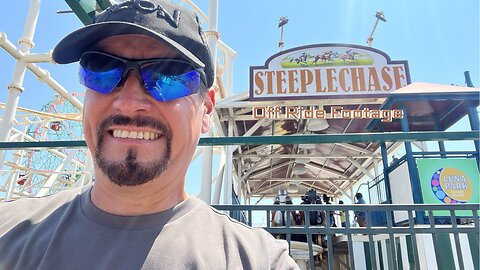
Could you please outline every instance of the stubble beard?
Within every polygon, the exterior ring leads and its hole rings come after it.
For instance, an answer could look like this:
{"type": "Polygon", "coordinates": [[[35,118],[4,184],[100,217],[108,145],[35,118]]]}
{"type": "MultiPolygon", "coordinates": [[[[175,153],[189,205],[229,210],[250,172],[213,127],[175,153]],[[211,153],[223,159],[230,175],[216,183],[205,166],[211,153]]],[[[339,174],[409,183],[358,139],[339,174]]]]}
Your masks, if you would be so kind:
{"type": "Polygon", "coordinates": [[[119,115],[115,115],[103,120],[97,132],[98,136],[97,144],[97,148],[95,152],[95,162],[100,169],[108,178],[112,182],[120,186],[136,186],[144,184],[151,181],[162,174],[167,168],[170,158],[171,138],[171,134],[168,128],[162,123],[154,119],[146,117],[141,117],[131,118],[119,115]],[[135,147],[128,148],[125,158],[119,161],[110,161],[104,152],[104,142],[105,130],[112,125],[133,125],[139,127],[148,127],[153,128],[161,133],[165,140],[166,147],[162,149],[158,149],[159,153],[159,157],[155,160],[146,162],[141,162],[137,160],[138,152],[135,147]]]}

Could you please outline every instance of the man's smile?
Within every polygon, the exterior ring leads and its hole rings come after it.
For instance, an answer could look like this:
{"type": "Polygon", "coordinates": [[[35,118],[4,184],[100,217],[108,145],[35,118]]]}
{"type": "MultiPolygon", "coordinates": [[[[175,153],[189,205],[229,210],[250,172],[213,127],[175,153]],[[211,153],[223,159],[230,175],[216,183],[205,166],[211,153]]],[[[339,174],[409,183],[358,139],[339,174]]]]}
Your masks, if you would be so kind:
{"type": "Polygon", "coordinates": [[[133,131],[119,128],[115,129],[112,129],[107,132],[115,138],[138,139],[143,140],[155,140],[161,137],[162,135],[161,133],[154,131],[145,131],[137,130],[133,131]]]}

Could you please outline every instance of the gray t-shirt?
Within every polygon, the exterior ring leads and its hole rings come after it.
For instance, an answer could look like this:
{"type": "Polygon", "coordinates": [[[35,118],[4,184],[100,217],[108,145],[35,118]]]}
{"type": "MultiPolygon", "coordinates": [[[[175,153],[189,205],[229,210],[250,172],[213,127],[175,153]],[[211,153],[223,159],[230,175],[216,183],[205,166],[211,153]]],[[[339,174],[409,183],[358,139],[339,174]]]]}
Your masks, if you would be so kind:
{"type": "Polygon", "coordinates": [[[253,229],[232,219],[193,197],[164,212],[148,215],[131,217],[112,215],[97,208],[90,200],[90,188],[84,191],[71,190],[43,198],[28,198],[6,203],[0,203],[0,269],[129,269],[299,269],[289,256],[286,242],[276,240],[263,229],[253,229]]]}

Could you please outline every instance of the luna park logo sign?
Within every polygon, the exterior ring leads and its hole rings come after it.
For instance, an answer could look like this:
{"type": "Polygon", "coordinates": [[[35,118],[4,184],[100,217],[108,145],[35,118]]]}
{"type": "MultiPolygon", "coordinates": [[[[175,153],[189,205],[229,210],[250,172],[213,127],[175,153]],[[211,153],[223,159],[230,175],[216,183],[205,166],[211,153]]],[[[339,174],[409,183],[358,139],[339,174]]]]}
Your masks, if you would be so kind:
{"type": "Polygon", "coordinates": [[[458,204],[467,203],[471,198],[473,194],[473,186],[471,181],[467,174],[461,171],[456,168],[450,167],[443,167],[445,168],[440,168],[434,172],[431,178],[430,184],[431,186],[431,190],[437,199],[446,204],[458,204]]]}

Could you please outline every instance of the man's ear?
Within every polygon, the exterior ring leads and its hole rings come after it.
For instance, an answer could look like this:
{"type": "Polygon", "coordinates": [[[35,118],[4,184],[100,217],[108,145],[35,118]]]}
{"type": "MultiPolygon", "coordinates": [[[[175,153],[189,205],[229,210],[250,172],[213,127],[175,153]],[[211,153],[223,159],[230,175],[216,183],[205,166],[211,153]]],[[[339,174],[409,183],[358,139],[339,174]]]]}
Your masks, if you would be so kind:
{"type": "Polygon", "coordinates": [[[210,88],[204,98],[204,103],[203,105],[205,110],[204,113],[202,121],[202,127],[201,131],[202,133],[206,133],[210,128],[211,124],[211,117],[213,113],[214,109],[215,101],[215,92],[214,88],[210,88]]]}
{"type": "Polygon", "coordinates": [[[214,107],[215,104],[215,92],[216,94],[215,88],[211,88],[208,92],[208,96],[209,96],[213,104],[214,107]]]}

